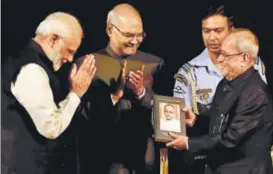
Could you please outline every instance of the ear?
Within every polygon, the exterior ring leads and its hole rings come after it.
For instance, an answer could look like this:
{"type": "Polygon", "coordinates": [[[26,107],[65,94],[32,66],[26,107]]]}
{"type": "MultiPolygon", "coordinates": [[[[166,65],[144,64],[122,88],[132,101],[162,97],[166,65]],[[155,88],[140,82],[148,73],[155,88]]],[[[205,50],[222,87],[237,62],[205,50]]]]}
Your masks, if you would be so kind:
{"type": "Polygon", "coordinates": [[[112,27],[111,23],[107,23],[106,32],[109,37],[112,35],[112,29],[113,25],[112,27]]]}
{"type": "Polygon", "coordinates": [[[250,62],[250,58],[249,54],[245,53],[243,53],[242,58],[242,62],[241,60],[242,63],[242,67],[246,65],[250,62]]]}
{"type": "Polygon", "coordinates": [[[59,42],[61,38],[59,38],[61,37],[55,34],[51,34],[49,37],[49,43],[50,47],[52,47],[53,48],[55,44],[59,42]]]}
{"type": "Polygon", "coordinates": [[[249,62],[250,60],[250,55],[245,53],[244,52],[243,57],[244,62],[249,62]]]}

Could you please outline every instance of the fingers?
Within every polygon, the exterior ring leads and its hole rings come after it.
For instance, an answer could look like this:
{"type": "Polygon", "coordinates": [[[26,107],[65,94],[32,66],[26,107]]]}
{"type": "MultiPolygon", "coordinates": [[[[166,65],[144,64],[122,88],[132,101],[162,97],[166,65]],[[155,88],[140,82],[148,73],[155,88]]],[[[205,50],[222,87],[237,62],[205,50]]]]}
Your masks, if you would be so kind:
{"type": "Polygon", "coordinates": [[[189,108],[185,107],[182,109],[184,112],[188,112],[189,110],[189,108]]]}
{"type": "Polygon", "coordinates": [[[135,84],[138,84],[140,80],[139,79],[139,75],[138,77],[135,73],[131,72],[129,74],[129,81],[131,81],[135,84]]]}
{"type": "Polygon", "coordinates": [[[123,64],[124,71],[125,69],[126,71],[127,64],[127,60],[125,60],[123,64]]]}
{"type": "Polygon", "coordinates": [[[141,81],[143,77],[143,74],[139,72],[141,71],[137,70],[140,71],[136,73],[131,71],[129,74],[129,78],[133,80],[135,83],[139,83],[139,81],[141,81]]]}
{"type": "Polygon", "coordinates": [[[175,139],[179,137],[179,135],[177,135],[171,132],[169,132],[169,134],[172,138],[176,138],[175,139]]]}
{"type": "Polygon", "coordinates": [[[129,74],[129,80],[132,84],[136,86],[137,85],[143,80],[144,68],[145,67],[143,63],[140,68],[140,70],[135,71],[137,72],[130,71],[129,74]]]}
{"type": "Polygon", "coordinates": [[[88,70],[92,75],[95,65],[95,60],[93,55],[90,55],[90,65],[88,69],[88,70]]]}
{"type": "Polygon", "coordinates": [[[95,67],[94,67],[92,73],[91,71],[91,76],[90,76],[91,78],[92,80],[96,72],[97,68],[95,67]]]}
{"type": "Polygon", "coordinates": [[[177,145],[179,141],[179,139],[175,139],[165,145],[168,147],[172,147],[177,145]]]}
{"type": "Polygon", "coordinates": [[[131,78],[129,78],[129,84],[131,84],[135,89],[137,86],[137,82],[134,82],[136,81],[131,78]]]}
{"type": "Polygon", "coordinates": [[[183,110],[184,113],[185,111],[186,117],[186,118],[190,118],[195,117],[195,115],[190,108],[184,107],[186,108],[181,109],[183,110]]]}
{"type": "Polygon", "coordinates": [[[174,146],[171,147],[177,150],[181,150],[181,148],[179,148],[179,147],[174,145],[174,146]]]}
{"type": "Polygon", "coordinates": [[[126,81],[126,72],[127,62],[125,59],[122,64],[121,70],[120,74],[121,73],[118,78],[118,83],[117,81],[118,85],[117,83],[117,89],[121,89],[124,88],[126,81]]]}
{"type": "Polygon", "coordinates": [[[76,64],[72,64],[72,69],[70,73],[70,78],[71,78],[75,76],[77,72],[77,68],[76,64]]]}
{"type": "Polygon", "coordinates": [[[80,83],[83,83],[90,84],[95,74],[97,69],[95,65],[95,61],[96,62],[93,55],[91,54],[87,55],[86,55],[81,65],[78,69],[77,71],[73,65],[72,70],[73,74],[76,78],[77,75],[78,80],[83,81],[80,83]]]}
{"type": "Polygon", "coordinates": [[[87,55],[86,55],[83,61],[76,74],[79,76],[84,76],[85,78],[92,79],[96,71],[95,62],[96,62],[93,55],[91,54],[87,55]]]}
{"type": "Polygon", "coordinates": [[[143,63],[140,68],[140,70],[142,73],[143,74],[145,66],[143,63]]]}
{"type": "Polygon", "coordinates": [[[86,55],[78,71],[79,72],[84,71],[88,71],[91,67],[94,62],[93,63],[94,57],[94,56],[90,54],[91,55],[86,55]]]}
{"type": "Polygon", "coordinates": [[[126,73],[127,61],[125,60],[123,64],[122,71],[122,82],[125,82],[126,73]]]}
{"type": "Polygon", "coordinates": [[[83,73],[83,76],[85,74],[88,78],[89,79],[88,82],[90,85],[95,74],[97,69],[95,65],[95,59],[94,58],[90,58],[92,59],[90,63],[91,63],[91,64],[87,72],[83,73]]]}

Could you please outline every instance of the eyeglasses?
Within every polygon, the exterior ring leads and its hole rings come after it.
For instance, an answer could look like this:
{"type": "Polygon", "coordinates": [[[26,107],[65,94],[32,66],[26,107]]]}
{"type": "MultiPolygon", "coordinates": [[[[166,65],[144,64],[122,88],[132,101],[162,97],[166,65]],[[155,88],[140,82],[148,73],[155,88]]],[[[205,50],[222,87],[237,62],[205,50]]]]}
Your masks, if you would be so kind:
{"type": "Polygon", "coordinates": [[[223,52],[225,51],[220,51],[220,56],[221,54],[224,58],[225,59],[230,59],[235,56],[237,56],[243,54],[243,53],[230,54],[223,52]]]}
{"type": "Polygon", "coordinates": [[[134,33],[122,32],[119,28],[112,24],[111,25],[119,31],[119,33],[120,33],[125,37],[129,39],[132,39],[136,37],[139,39],[144,39],[146,37],[146,33],[145,32],[139,33],[134,34],[136,33],[134,33]]]}

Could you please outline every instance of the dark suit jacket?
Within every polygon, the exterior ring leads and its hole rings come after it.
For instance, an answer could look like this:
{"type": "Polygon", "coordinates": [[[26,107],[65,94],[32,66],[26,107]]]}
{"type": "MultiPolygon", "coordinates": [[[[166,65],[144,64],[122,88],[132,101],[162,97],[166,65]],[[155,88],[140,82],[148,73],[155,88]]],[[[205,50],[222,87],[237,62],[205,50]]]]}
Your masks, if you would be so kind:
{"type": "MultiPolygon", "coordinates": [[[[102,151],[107,154],[101,163],[105,163],[108,159],[108,163],[121,163],[133,167],[138,167],[144,163],[144,158],[147,142],[147,138],[152,135],[153,131],[151,123],[151,102],[153,91],[153,81],[163,64],[163,61],[159,58],[150,54],[139,51],[134,55],[125,57],[120,57],[113,52],[109,46],[105,49],[103,49],[94,54],[95,56],[97,71],[88,92],[83,98],[81,115],[89,120],[88,122],[84,121],[82,130],[83,140],[81,144],[83,144],[87,147],[81,149],[94,149],[91,153],[83,152],[86,157],[86,162],[90,162],[90,155],[100,156],[102,151]],[[123,97],[114,105],[113,105],[110,94],[114,92],[121,69],[121,62],[126,59],[127,61],[127,68],[133,70],[139,69],[142,63],[145,65],[144,78],[145,94],[143,98],[137,99],[131,91],[125,87],[125,92],[123,97]],[[90,140],[85,138],[90,136],[90,140]],[[95,142],[99,142],[96,147],[95,142]],[[89,144],[85,141],[90,141],[89,144]]],[[[77,62],[79,65],[82,61],[81,57],[77,62]]]]}
{"type": "Polygon", "coordinates": [[[273,173],[272,164],[270,157],[270,142],[272,139],[273,124],[272,123],[273,117],[272,104],[271,99],[267,92],[267,88],[257,72],[252,67],[243,74],[234,80],[229,82],[226,79],[221,81],[217,88],[215,97],[211,108],[208,112],[207,116],[201,117],[197,117],[196,127],[200,126],[201,119],[209,119],[209,135],[196,138],[189,138],[189,151],[194,152],[204,152],[208,154],[209,166],[213,172],[224,174],[230,173],[235,174],[247,174],[245,173],[262,174],[273,173]]]}

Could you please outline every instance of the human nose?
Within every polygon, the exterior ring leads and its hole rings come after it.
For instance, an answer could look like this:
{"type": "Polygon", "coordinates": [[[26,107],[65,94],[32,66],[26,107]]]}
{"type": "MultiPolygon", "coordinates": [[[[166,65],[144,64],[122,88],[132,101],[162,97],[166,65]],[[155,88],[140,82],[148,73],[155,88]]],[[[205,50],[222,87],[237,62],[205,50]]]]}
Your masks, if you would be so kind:
{"type": "Polygon", "coordinates": [[[216,33],[212,30],[209,34],[209,39],[211,40],[215,40],[216,38],[216,33]]]}
{"type": "Polygon", "coordinates": [[[135,45],[139,43],[139,40],[137,35],[135,35],[131,38],[130,43],[135,45]]]}
{"type": "Polygon", "coordinates": [[[73,55],[68,55],[66,59],[70,62],[74,61],[73,60],[73,55]]]}
{"type": "Polygon", "coordinates": [[[222,62],[225,60],[225,57],[220,53],[218,57],[217,56],[217,61],[221,63],[222,62]]]}

